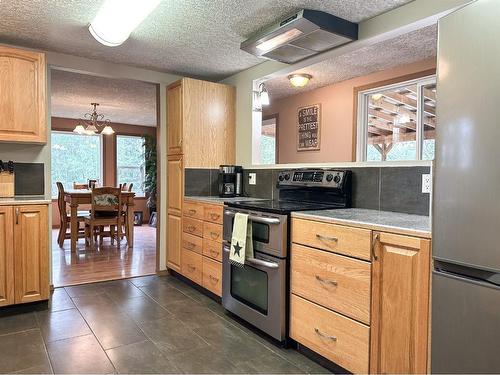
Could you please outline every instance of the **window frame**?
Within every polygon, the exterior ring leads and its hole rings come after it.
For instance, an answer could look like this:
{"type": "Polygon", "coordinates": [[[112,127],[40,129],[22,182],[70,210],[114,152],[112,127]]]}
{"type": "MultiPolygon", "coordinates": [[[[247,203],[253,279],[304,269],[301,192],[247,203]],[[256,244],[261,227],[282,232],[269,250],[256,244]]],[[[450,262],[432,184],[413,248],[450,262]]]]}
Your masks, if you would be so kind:
{"type": "Polygon", "coordinates": [[[428,85],[437,83],[437,78],[435,72],[434,74],[424,75],[422,77],[404,80],[404,77],[399,81],[389,84],[371,87],[367,89],[357,91],[356,99],[357,99],[356,153],[356,161],[372,163],[373,162],[383,163],[395,161],[367,161],[368,131],[367,132],[368,120],[368,103],[370,95],[384,91],[414,84],[417,86],[417,111],[415,116],[417,120],[416,133],[416,155],[415,159],[407,160],[400,160],[405,162],[418,161],[430,161],[432,160],[422,159],[422,155],[424,136],[423,115],[422,106],[423,88],[428,85]]]}
{"type": "MultiPolygon", "coordinates": [[[[119,137],[128,138],[141,138],[144,144],[145,139],[145,135],[143,134],[128,134],[116,133],[114,143],[115,141],[115,184],[117,185],[120,183],[119,178],[119,174],[118,169],[119,171],[118,160],[118,139],[119,137]]],[[[142,195],[137,192],[135,194],[135,198],[146,198],[146,194],[143,190],[142,195]]],[[[146,178],[146,172],[144,168],[144,172],[143,181],[144,182],[146,178]]],[[[145,157],[144,160],[145,162],[145,157]]],[[[145,169],[145,164],[144,167],[145,169]]]]}
{"type": "MultiPolygon", "coordinates": [[[[279,156],[278,152],[279,148],[279,113],[275,113],[264,116],[263,114],[262,118],[261,127],[263,122],[267,120],[274,119],[275,121],[275,163],[273,164],[259,164],[262,165],[272,165],[279,164],[279,156]]],[[[261,150],[259,150],[259,157],[261,156],[260,153],[261,150]]]]}

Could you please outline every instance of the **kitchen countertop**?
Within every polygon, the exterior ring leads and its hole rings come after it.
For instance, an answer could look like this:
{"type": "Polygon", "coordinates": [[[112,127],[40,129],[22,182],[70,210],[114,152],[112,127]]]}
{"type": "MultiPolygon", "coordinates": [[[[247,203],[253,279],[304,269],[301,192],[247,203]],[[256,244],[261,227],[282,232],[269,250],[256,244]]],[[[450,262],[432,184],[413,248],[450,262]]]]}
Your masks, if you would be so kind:
{"type": "Polygon", "coordinates": [[[292,217],[300,218],[344,225],[402,234],[422,237],[431,238],[431,230],[430,217],[426,216],[375,210],[351,208],[347,209],[320,210],[314,211],[292,212],[292,217]]]}
{"type": "Polygon", "coordinates": [[[50,199],[46,199],[44,196],[40,195],[37,195],[33,196],[17,196],[4,198],[0,198],[0,206],[11,205],[27,205],[32,204],[30,205],[41,204],[48,204],[52,203],[50,199]]]}
{"type": "Polygon", "coordinates": [[[246,201],[250,201],[263,200],[262,198],[242,197],[224,198],[223,198],[216,196],[185,196],[184,199],[188,200],[192,200],[201,201],[207,203],[224,205],[224,202],[246,201]]]}

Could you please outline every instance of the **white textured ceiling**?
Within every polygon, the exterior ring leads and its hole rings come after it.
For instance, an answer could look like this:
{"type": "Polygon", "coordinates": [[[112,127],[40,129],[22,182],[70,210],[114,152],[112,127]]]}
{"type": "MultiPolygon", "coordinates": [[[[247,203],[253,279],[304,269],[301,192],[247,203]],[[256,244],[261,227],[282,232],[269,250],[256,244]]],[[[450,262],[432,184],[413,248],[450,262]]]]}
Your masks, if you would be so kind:
{"type": "Polygon", "coordinates": [[[296,88],[291,85],[286,75],[269,80],[265,82],[271,100],[293,95],[357,77],[434,57],[437,53],[437,25],[432,25],[377,44],[372,45],[346,54],[332,58],[299,70],[293,73],[306,73],[313,76],[308,85],[302,88],[296,88]]]}
{"type": "Polygon", "coordinates": [[[104,47],[91,37],[87,28],[104,0],[0,0],[0,43],[5,43],[36,48],[168,72],[213,79],[219,79],[258,64],[261,60],[239,49],[240,43],[252,34],[290,13],[303,8],[322,10],[354,22],[359,22],[390,10],[412,0],[185,0],[163,0],[156,10],[133,32],[129,40],[119,47],[104,47]]]}
{"type": "Polygon", "coordinates": [[[113,122],[136,125],[151,126],[156,126],[156,85],[135,81],[111,79],[57,70],[51,70],[51,116],[76,119],[82,118],[85,113],[89,113],[92,109],[90,103],[95,102],[99,103],[98,112],[104,114],[106,118],[113,122]]]}

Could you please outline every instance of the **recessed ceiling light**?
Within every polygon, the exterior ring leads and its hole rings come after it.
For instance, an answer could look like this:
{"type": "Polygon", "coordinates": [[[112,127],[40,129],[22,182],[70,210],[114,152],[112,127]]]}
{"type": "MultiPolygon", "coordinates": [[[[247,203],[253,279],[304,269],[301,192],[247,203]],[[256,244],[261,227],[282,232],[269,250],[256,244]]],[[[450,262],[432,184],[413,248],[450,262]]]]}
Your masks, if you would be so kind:
{"type": "Polygon", "coordinates": [[[159,4],[162,0],[105,0],[94,19],[89,26],[89,31],[96,40],[102,44],[108,46],[119,46],[128,39],[131,33],[159,4]]]}
{"type": "Polygon", "coordinates": [[[292,74],[288,76],[288,78],[292,86],[297,87],[303,87],[307,85],[312,76],[308,74],[292,74]]]}

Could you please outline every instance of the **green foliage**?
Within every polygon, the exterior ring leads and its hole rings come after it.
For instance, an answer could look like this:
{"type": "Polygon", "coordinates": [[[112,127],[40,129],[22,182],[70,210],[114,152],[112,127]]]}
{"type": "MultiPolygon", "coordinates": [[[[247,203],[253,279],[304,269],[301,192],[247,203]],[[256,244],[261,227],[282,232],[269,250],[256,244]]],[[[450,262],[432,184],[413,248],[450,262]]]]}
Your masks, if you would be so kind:
{"type": "Polygon", "coordinates": [[[148,198],[147,204],[151,211],[156,211],[157,199],[157,156],[156,137],[147,135],[144,138],[145,166],[145,177],[144,188],[146,195],[148,198]]]}

